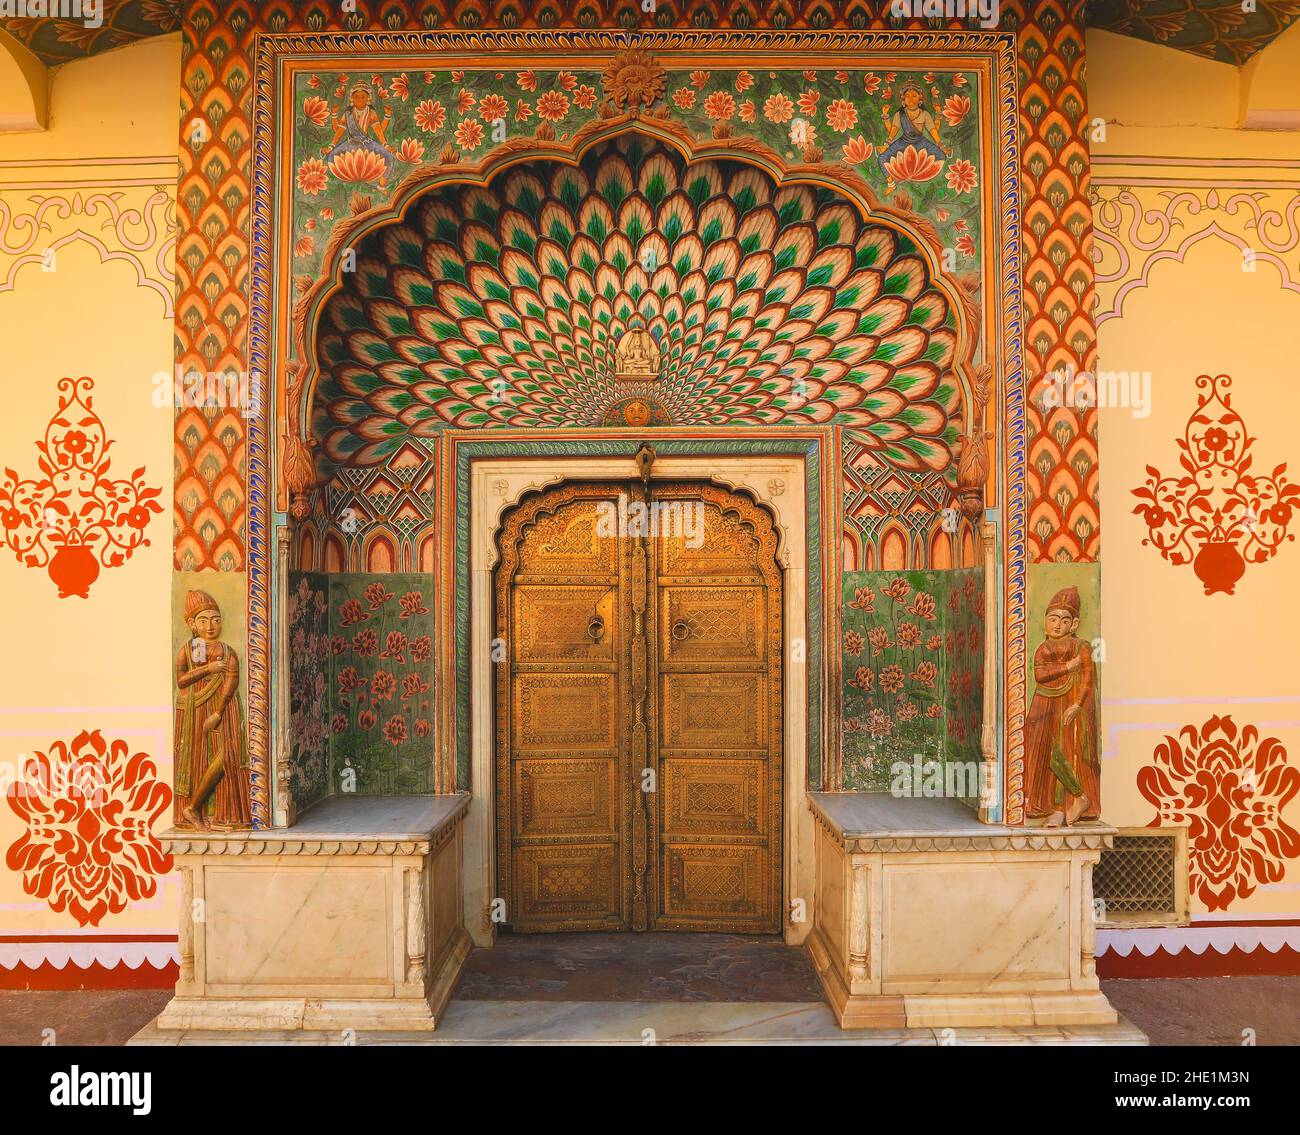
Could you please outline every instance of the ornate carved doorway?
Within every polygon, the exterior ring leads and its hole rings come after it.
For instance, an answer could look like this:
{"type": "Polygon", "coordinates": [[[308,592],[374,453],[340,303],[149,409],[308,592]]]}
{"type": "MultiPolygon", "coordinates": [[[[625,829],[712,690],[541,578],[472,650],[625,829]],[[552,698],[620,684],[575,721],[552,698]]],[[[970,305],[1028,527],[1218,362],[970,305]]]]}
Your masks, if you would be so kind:
{"type": "Polygon", "coordinates": [[[503,519],[495,581],[496,738],[498,893],[507,900],[505,928],[520,931],[657,929],[773,933],[781,931],[782,753],[782,579],[776,563],[777,536],[768,513],[747,497],[707,484],[646,482],[566,483],[524,501],[503,519]]]}

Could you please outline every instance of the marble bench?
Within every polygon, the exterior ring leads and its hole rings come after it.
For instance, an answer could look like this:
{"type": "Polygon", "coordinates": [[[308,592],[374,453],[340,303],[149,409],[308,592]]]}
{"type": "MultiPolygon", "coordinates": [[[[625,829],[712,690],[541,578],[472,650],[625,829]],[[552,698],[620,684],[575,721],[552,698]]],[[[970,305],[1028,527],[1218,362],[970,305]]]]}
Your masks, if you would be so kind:
{"type": "Polygon", "coordinates": [[[471,945],[462,913],[461,830],[470,795],[391,797],[333,796],[319,803],[290,828],[225,833],[170,830],[162,837],[181,874],[180,973],[175,996],[154,1023],[157,1030],[433,1030],[471,945]]]}
{"type": "Polygon", "coordinates": [[[809,802],[817,822],[815,923],[807,944],[829,1003],[843,1028],[1113,1025],[1118,1017],[1099,988],[1094,962],[1095,929],[1091,872],[1115,830],[1097,822],[1066,828],[1012,828],[982,823],[956,799],[898,798],[862,793],[810,793],[809,802]]]}

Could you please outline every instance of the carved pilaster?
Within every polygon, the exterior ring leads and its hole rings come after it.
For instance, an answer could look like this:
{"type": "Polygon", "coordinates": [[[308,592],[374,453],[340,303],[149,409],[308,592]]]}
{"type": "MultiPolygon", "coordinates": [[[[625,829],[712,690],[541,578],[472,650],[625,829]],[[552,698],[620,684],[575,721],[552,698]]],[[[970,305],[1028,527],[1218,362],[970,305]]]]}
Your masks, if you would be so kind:
{"type": "MultiPolygon", "coordinates": [[[[999,793],[997,728],[998,716],[998,685],[996,678],[999,668],[999,636],[997,560],[997,524],[986,520],[981,527],[985,598],[984,637],[984,675],[981,741],[982,769],[981,789],[988,785],[994,793],[999,793]]],[[[994,813],[999,802],[996,795],[985,797],[982,791],[979,813],[981,819],[987,822],[994,813]]]]}
{"type": "Polygon", "coordinates": [[[276,827],[289,827],[297,820],[292,790],[292,719],[289,685],[290,661],[288,623],[289,571],[292,542],[292,530],[286,525],[278,528],[275,566],[276,578],[275,625],[280,628],[275,653],[275,673],[279,679],[275,684],[275,715],[276,727],[272,754],[275,782],[275,802],[273,820],[276,827]]]}
{"type": "Polygon", "coordinates": [[[1090,860],[1083,863],[1081,873],[1081,900],[1082,904],[1081,919],[1081,974],[1084,979],[1095,980],[1096,976],[1095,954],[1096,940],[1096,913],[1094,907],[1093,871],[1094,863],[1090,860]]]}
{"type": "Polygon", "coordinates": [[[991,368],[985,365],[978,368],[972,383],[973,403],[969,408],[970,414],[968,432],[960,439],[957,460],[956,482],[959,505],[963,513],[973,525],[977,522],[985,507],[985,490],[990,466],[989,443],[994,435],[984,428],[985,414],[991,379],[991,368]]]}
{"type": "Polygon", "coordinates": [[[866,983],[869,978],[870,966],[869,869],[867,865],[854,863],[852,867],[849,900],[849,944],[848,974],[851,988],[855,983],[866,983]]]}
{"type": "Polygon", "coordinates": [[[180,912],[178,932],[178,943],[180,958],[180,983],[184,985],[192,985],[195,977],[193,881],[193,868],[183,865],[180,868],[181,881],[180,912]]]}
{"type": "Polygon", "coordinates": [[[305,369],[301,362],[289,359],[286,363],[287,381],[287,413],[281,439],[282,446],[281,461],[282,476],[290,498],[289,511],[296,520],[302,520],[311,514],[313,493],[316,479],[311,446],[312,436],[303,437],[297,424],[305,369]]]}
{"type": "Polygon", "coordinates": [[[420,866],[409,866],[404,871],[406,891],[406,955],[405,980],[408,985],[424,985],[426,978],[427,923],[427,908],[423,875],[420,866]]]}

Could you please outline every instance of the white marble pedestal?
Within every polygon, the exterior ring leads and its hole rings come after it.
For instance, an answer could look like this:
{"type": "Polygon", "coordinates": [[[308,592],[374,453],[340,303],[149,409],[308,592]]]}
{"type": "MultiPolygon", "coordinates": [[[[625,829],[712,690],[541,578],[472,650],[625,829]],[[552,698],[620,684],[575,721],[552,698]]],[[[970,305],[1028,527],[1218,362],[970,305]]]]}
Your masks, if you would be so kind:
{"type": "Polygon", "coordinates": [[[203,833],[171,830],[163,838],[181,873],[180,975],[174,999],[145,1031],[165,1042],[166,1034],[202,1030],[406,1031],[434,1029],[471,943],[463,924],[461,881],[461,827],[470,797],[459,794],[417,797],[331,797],[315,807],[291,828],[255,832],[203,833]]]}
{"type": "Polygon", "coordinates": [[[983,824],[957,801],[852,793],[811,793],[810,804],[817,819],[817,898],[809,949],[831,1008],[843,1028],[963,1028],[1115,1025],[1118,1016],[1100,990],[1095,970],[1092,870],[1115,830],[1097,822],[1061,829],[1003,827],[983,824]]]}

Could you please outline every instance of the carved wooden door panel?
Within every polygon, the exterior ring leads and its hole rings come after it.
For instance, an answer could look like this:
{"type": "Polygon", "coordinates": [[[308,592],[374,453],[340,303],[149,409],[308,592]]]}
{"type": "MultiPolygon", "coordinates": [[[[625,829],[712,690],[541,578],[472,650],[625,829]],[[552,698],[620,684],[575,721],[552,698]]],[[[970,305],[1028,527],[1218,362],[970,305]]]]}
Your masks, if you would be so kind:
{"type": "Polygon", "coordinates": [[[781,928],[782,657],[781,582],[775,559],[776,537],[769,517],[748,499],[713,486],[685,483],[644,485],[574,483],[552,489],[518,506],[503,522],[496,582],[496,633],[505,655],[497,666],[497,822],[499,893],[507,902],[506,927],[519,931],[679,929],[777,933],[781,928]]]}
{"type": "Polygon", "coordinates": [[[658,692],[658,807],[656,861],[659,903],[655,919],[656,928],[776,933],[781,930],[782,670],[781,580],[776,563],[776,536],[768,515],[746,498],[706,484],[655,484],[653,496],[664,517],[681,516],[683,532],[656,540],[654,595],[657,631],[654,646],[658,692]]]}
{"type": "Polygon", "coordinates": [[[505,656],[497,662],[497,764],[499,892],[507,901],[507,924],[514,930],[627,929],[629,921],[626,821],[631,779],[627,748],[628,561],[617,537],[599,534],[600,503],[615,503],[627,487],[575,484],[560,487],[521,505],[506,519],[501,535],[502,561],[497,570],[497,637],[505,656]]]}

